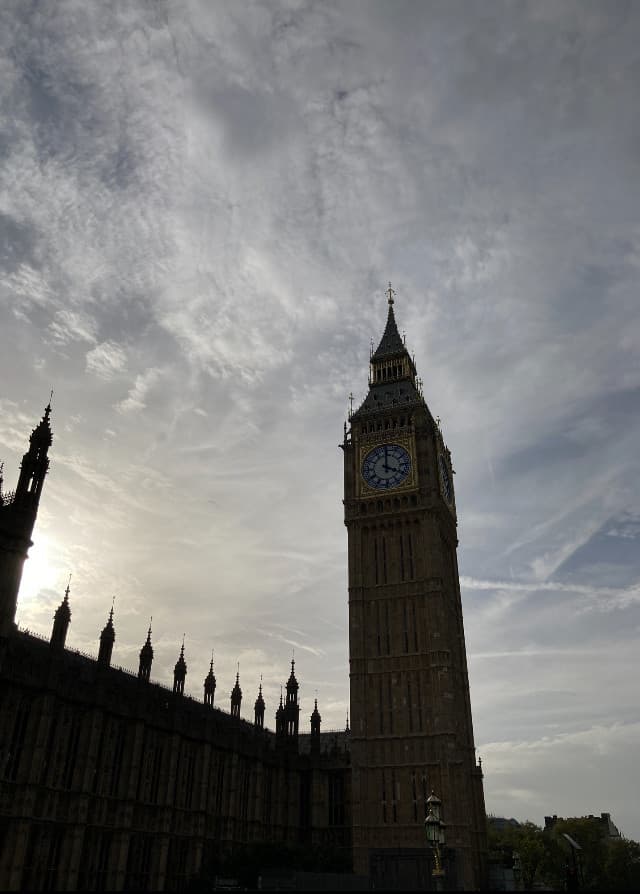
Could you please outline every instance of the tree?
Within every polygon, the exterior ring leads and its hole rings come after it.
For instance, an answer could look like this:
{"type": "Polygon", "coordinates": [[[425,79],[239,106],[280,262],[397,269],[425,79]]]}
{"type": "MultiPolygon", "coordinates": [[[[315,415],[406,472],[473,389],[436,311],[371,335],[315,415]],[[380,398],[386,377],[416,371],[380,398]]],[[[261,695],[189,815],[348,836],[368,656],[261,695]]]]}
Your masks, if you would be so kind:
{"type": "Polygon", "coordinates": [[[640,890],[640,843],[625,838],[610,842],[605,866],[606,884],[605,890],[640,890]]]}
{"type": "Polygon", "coordinates": [[[622,890],[638,890],[640,886],[640,846],[637,842],[623,838],[609,838],[602,823],[592,818],[584,817],[558,820],[553,829],[553,834],[562,837],[563,833],[569,834],[580,846],[579,859],[581,869],[580,876],[581,888],[585,890],[613,891],[622,890]]]}
{"type": "Polygon", "coordinates": [[[533,823],[497,825],[489,820],[489,848],[492,861],[510,865],[519,861],[524,889],[530,889],[536,884],[542,884],[554,890],[597,890],[601,891],[640,890],[640,844],[627,838],[608,838],[605,826],[596,818],[583,817],[557,820],[550,829],[543,831],[533,823]],[[580,849],[575,851],[565,834],[578,844],[580,849]]]}
{"type": "Polygon", "coordinates": [[[528,821],[522,824],[512,825],[505,825],[499,828],[490,822],[488,834],[490,854],[494,860],[500,859],[504,862],[511,861],[512,865],[519,866],[525,889],[531,889],[536,881],[545,881],[548,867],[550,863],[549,853],[554,847],[554,843],[547,838],[541,828],[528,821]]]}

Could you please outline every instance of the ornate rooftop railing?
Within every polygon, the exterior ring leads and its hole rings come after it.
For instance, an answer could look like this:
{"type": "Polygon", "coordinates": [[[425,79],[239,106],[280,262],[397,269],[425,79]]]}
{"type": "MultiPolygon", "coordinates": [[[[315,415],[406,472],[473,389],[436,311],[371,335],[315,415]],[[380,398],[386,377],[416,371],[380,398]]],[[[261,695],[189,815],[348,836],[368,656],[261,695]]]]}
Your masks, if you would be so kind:
{"type": "MultiPolygon", "coordinates": [[[[97,656],[79,649],[66,647],[64,652],[81,657],[97,666],[97,656]]],[[[38,640],[48,645],[50,641],[48,637],[42,634],[32,631],[28,628],[18,625],[18,633],[38,640]]],[[[134,679],[138,680],[138,672],[117,664],[109,664],[110,669],[120,672],[134,679]]],[[[343,729],[323,729],[320,734],[323,739],[331,735],[341,737],[347,732],[343,729]]],[[[148,681],[150,686],[159,688],[172,695],[174,694],[171,686],[157,681],[148,681]]],[[[180,697],[193,704],[204,705],[203,700],[190,694],[185,694],[180,697]]],[[[230,717],[230,710],[217,704],[212,709],[230,717]]],[[[310,739],[311,732],[301,732],[299,734],[300,739],[310,739]]],[[[255,726],[250,719],[240,718],[241,722],[250,726],[255,726]]],[[[273,729],[264,725],[264,731],[273,733],[273,729]]]]}

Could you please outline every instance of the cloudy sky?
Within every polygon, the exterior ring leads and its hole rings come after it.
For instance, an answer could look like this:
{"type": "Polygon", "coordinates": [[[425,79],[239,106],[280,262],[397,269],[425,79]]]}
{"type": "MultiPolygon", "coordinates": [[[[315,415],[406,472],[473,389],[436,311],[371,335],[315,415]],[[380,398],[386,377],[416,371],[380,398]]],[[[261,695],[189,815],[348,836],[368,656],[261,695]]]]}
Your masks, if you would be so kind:
{"type": "Polygon", "coordinates": [[[384,291],[389,278],[397,291],[396,316],[416,360],[430,408],[439,417],[455,463],[464,608],[476,742],[484,767],[488,811],[542,823],[544,816],[609,812],[627,836],[640,838],[637,756],[640,743],[637,646],[640,627],[640,188],[640,6],[629,2],[423,2],[95,3],[14,1],[0,10],[0,455],[10,489],[29,435],[54,387],[52,459],[19,603],[18,623],[45,636],[71,572],[71,647],[92,653],[115,595],[116,663],[133,670],[152,614],[156,681],[169,682],[184,632],[188,691],[199,698],[213,648],[220,703],[227,707],[237,662],[249,717],[261,673],[271,716],[294,648],[304,717],[317,691],[325,728],[343,728],[348,704],[346,538],[341,509],[341,439],[349,392],[365,394],[370,341],[380,339],[386,315],[384,291]]]}

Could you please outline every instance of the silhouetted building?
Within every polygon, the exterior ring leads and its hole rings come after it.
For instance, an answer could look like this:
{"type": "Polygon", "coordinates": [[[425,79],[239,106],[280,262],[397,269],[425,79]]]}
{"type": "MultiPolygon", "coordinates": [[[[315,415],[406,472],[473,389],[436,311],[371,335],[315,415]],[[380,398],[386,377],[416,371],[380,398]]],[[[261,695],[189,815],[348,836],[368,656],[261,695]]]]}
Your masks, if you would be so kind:
{"type": "Polygon", "coordinates": [[[253,725],[239,718],[242,696],[238,673],[231,695],[231,714],[214,707],[216,683],[212,661],[204,683],[203,704],[184,696],[187,668],[184,642],[174,669],[173,691],[150,681],[153,656],[150,625],[141,651],[137,677],[111,665],[116,634],[113,607],[99,638],[97,661],[64,648],[71,618],[69,585],[55,614],[50,642],[16,628],[15,613],[19,585],[49,461],[51,406],[47,406],[44,417],[32,434],[15,493],[0,492],[0,787],[0,890],[179,890],[215,860],[226,857],[239,847],[264,842],[294,845],[306,844],[350,852],[349,747],[346,733],[320,733],[318,713],[314,711],[313,734],[299,734],[298,684],[292,668],[279,736],[264,728],[265,704],[260,684],[253,725]]]}
{"type": "Polygon", "coordinates": [[[483,882],[486,853],[486,826],[481,766],[476,764],[457,560],[457,524],[452,462],[438,420],[434,420],[423,397],[415,365],[398,332],[394,314],[394,293],[389,285],[387,325],[379,345],[370,358],[369,392],[360,407],[351,414],[344,438],[344,508],[348,539],[349,622],[354,871],[373,877],[377,887],[393,885],[421,888],[432,882],[426,858],[424,821],[428,794],[433,789],[442,800],[446,827],[446,872],[449,886],[472,890],[483,882]]]}
{"type": "Polygon", "coordinates": [[[432,888],[431,865],[424,830],[427,796],[433,788],[442,797],[448,842],[443,856],[449,887],[472,888],[481,885],[486,847],[482,774],[475,760],[456,551],[456,517],[450,453],[423,397],[413,361],[397,331],[390,288],[388,322],[378,349],[372,354],[368,396],[344,426],[345,508],[349,555],[349,630],[351,673],[351,731],[323,734],[316,698],[308,733],[300,733],[299,687],[294,662],[275,716],[275,733],[264,727],[266,707],[260,683],[252,724],[240,718],[242,695],[238,672],[230,697],[230,714],[214,705],[216,685],[212,659],[200,703],[185,695],[187,668],[184,639],[174,670],[172,690],[152,682],[151,624],[141,650],[137,676],[111,664],[116,634],[113,606],[100,636],[97,661],[65,648],[71,617],[69,585],[55,614],[50,641],[18,629],[15,623],[18,590],[49,462],[51,406],[31,435],[15,493],[0,493],[0,884],[2,890],[180,890],[216,861],[253,844],[315,845],[351,856],[357,874],[371,877],[377,888],[432,888]]]}
{"type": "Polygon", "coordinates": [[[582,817],[564,818],[556,815],[550,816],[545,816],[544,832],[552,831],[557,824],[579,819],[588,822],[599,829],[603,838],[607,840],[617,840],[622,838],[621,833],[611,819],[610,812],[601,812],[600,816],[590,815],[582,817]]]}

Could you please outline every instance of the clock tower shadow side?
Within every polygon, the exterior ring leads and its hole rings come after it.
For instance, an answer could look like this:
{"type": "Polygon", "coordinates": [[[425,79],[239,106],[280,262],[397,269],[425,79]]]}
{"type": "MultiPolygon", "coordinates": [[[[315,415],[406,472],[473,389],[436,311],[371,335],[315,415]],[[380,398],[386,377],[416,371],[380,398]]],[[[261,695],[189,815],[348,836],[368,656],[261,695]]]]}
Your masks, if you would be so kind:
{"type": "Polygon", "coordinates": [[[424,399],[414,363],[398,333],[390,294],[387,324],[381,342],[371,357],[368,393],[358,409],[351,413],[344,440],[344,508],[348,539],[349,626],[354,871],[371,877],[375,884],[415,889],[432,886],[432,854],[427,845],[424,828],[428,797],[433,790],[442,801],[446,829],[445,864],[449,887],[472,889],[484,886],[486,858],[486,825],[481,767],[476,763],[457,559],[456,513],[452,461],[441,432],[424,399]]]}

